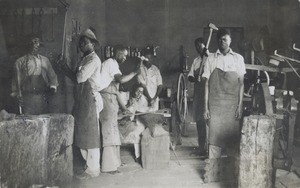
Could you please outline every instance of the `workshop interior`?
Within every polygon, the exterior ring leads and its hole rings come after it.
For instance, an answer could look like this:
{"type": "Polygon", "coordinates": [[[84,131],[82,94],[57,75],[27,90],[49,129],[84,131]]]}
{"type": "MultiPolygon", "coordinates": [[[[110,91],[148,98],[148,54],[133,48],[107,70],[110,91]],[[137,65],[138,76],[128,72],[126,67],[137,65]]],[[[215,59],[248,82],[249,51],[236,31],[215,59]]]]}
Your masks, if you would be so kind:
{"type": "MultiPolygon", "coordinates": [[[[292,0],[137,0],[0,0],[0,184],[0,188],[80,187],[84,188],[103,187],[249,187],[300,187],[300,113],[299,109],[300,87],[300,0],[292,0]],[[235,94],[235,99],[240,101],[240,116],[237,121],[238,127],[237,153],[232,157],[228,150],[221,147],[219,157],[211,157],[214,130],[212,120],[216,116],[221,127],[217,133],[229,137],[225,125],[230,111],[236,112],[236,106],[220,107],[229,101],[225,98],[213,107],[213,81],[208,77],[195,76],[194,82],[190,80],[191,73],[202,73],[192,70],[197,57],[203,60],[203,75],[209,72],[208,64],[219,62],[218,57],[228,56],[222,53],[222,36],[229,36],[231,41],[229,55],[234,57],[221,62],[231,61],[229,66],[235,66],[236,57],[240,58],[245,71],[239,92],[235,94]],[[97,66],[99,87],[110,81],[105,87],[96,91],[91,81],[97,73],[90,74],[83,82],[79,81],[79,72],[84,71],[86,61],[99,64],[97,66]],[[105,165],[110,166],[115,155],[106,154],[107,135],[117,134],[116,155],[120,163],[116,169],[105,171],[105,165]],[[85,126],[95,120],[96,129],[87,130],[83,139],[89,141],[89,134],[97,133],[99,142],[95,147],[87,148],[78,143],[85,126]],[[84,155],[83,150],[88,153],[96,147],[98,155],[97,173],[89,173],[88,154],[84,155]],[[29,73],[31,59],[42,64],[38,74],[22,75],[23,69],[29,73]],[[38,39],[38,54],[27,54],[31,49],[28,40],[38,39]],[[144,98],[150,110],[141,110],[133,105],[144,98]],[[200,54],[195,47],[197,38],[202,38],[203,50],[200,54]],[[208,101],[211,118],[202,118],[208,109],[204,101],[208,101]],[[113,71],[115,65],[118,72],[111,77],[104,71],[113,71]],[[46,81],[45,92],[40,95],[40,88],[44,87],[40,80],[46,81]],[[99,114],[97,97],[101,97],[102,107],[99,114]],[[205,129],[198,128],[199,118],[203,120],[205,129]],[[150,82],[141,80],[139,76],[144,75],[150,82]],[[126,103],[124,110],[118,96],[126,103]],[[110,132],[105,131],[107,125],[112,126],[110,132]],[[123,78],[127,77],[135,75],[125,82],[123,78]],[[29,84],[31,89],[25,88],[24,83],[29,84]],[[129,137],[137,132],[137,138],[129,137]],[[199,154],[200,143],[204,146],[199,154]],[[202,109],[197,111],[197,105],[201,105],[202,109]],[[40,109],[40,103],[47,105],[40,109]],[[200,134],[206,138],[200,141],[200,134]],[[198,86],[203,93],[198,94],[198,86]],[[124,53],[123,61],[119,55],[124,53]],[[116,91],[112,91],[116,82],[116,91]],[[90,45],[85,46],[86,39],[90,45]],[[28,110],[27,104],[33,108],[28,110]]],[[[236,86],[220,84],[219,91],[225,92],[236,86]]],[[[212,69],[210,76],[215,75],[212,69]]]]}

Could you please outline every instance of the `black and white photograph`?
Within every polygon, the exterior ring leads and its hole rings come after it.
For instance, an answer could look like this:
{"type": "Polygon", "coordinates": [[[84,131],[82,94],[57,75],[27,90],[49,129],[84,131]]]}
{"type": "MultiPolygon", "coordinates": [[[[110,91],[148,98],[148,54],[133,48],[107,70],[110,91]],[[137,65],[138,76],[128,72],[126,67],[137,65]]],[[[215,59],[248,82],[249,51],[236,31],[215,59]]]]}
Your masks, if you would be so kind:
{"type": "Polygon", "coordinates": [[[0,0],[0,188],[300,188],[300,0],[0,0]]]}

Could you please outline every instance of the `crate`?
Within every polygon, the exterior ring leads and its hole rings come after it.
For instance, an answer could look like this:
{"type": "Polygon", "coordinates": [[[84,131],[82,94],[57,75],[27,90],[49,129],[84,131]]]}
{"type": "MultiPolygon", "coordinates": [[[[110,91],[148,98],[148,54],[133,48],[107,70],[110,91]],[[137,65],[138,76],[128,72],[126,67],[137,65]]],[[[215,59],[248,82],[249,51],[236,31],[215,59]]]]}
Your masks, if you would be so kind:
{"type": "Polygon", "coordinates": [[[170,154],[169,150],[170,142],[170,137],[168,132],[163,133],[165,134],[160,134],[157,136],[152,137],[150,132],[148,128],[142,133],[141,147],[142,155],[143,156],[141,156],[143,168],[148,169],[164,169],[169,167],[170,154]]]}

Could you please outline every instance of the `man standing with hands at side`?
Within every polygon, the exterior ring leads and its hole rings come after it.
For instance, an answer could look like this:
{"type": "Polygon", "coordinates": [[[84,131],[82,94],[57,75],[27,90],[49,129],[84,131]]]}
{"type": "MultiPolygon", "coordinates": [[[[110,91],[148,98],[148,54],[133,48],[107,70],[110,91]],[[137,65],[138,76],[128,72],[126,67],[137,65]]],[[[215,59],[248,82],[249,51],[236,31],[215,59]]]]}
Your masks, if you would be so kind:
{"type": "Polygon", "coordinates": [[[23,113],[27,115],[35,115],[49,113],[48,104],[50,99],[49,94],[53,94],[56,92],[58,84],[57,75],[56,75],[48,58],[43,56],[39,54],[41,43],[39,36],[33,34],[27,37],[26,47],[28,47],[28,51],[26,55],[16,60],[14,67],[14,73],[12,83],[12,91],[11,96],[17,98],[19,102],[20,113],[23,113]]]}
{"type": "Polygon", "coordinates": [[[159,99],[158,97],[162,90],[162,77],[159,69],[154,64],[153,66],[154,55],[154,51],[148,47],[142,51],[142,54],[145,58],[141,62],[140,66],[141,74],[138,75],[138,82],[143,86],[144,90],[144,94],[141,98],[139,102],[139,110],[144,112],[157,111],[159,108],[159,99]]]}
{"type": "Polygon", "coordinates": [[[240,130],[239,122],[242,116],[242,107],[244,88],[244,75],[246,71],[243,57],[240,54],[234,53],[230,47],[231,41],[231,32],[227,29],[220,29],[217,34],[218,48],[217,52],[209,55],[205,64],[204,71],[202,77],[206,79],[205,84],[205,93],[204,118],[208,120],[209,130],[209,158],[220,158],[223,150],[229,156],[236,157],[239,148],[240,130]]]}
{"type": "Polygon", "coordinates": [[[194,154],[201,156],[206,156],[207,152],[205,147],[206,141],[206,122],[203,116],[204,108],[204,97],[205,81],[201,78],[203,71],[204,64],[206,60],[207,56],[207,49],[205,48],[204,39],[202,38],[197,38],[194,42],[197,53],[198,52],[199,56],[195,58],[191,66],[190,72],[189,72],[188,76],[188,80],[193,83],[194,83],[194,95],[193,100],[194,116],[194,120],[196,121],[198,136],[198,147],[199,147],[196,153],[194,154]]]}

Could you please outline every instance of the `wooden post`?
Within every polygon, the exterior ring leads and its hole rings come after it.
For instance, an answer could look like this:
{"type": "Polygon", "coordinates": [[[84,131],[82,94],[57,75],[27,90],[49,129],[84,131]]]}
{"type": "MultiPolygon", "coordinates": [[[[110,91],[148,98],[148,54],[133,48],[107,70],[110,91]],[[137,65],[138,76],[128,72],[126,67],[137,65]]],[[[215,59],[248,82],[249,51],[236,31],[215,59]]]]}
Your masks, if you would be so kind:
{"type": "Polygon", "coordinates": [[[273,188],[273,171],[272,167],[273,151],[273,144],[275,132],[276,119],[275,116],[262,116],[256,115],[254,116],[249,116],[244,118],[242,132],[240,148],[240,154],[239,177],[239,181],[238,183],[240,188],[273,188]]]}

